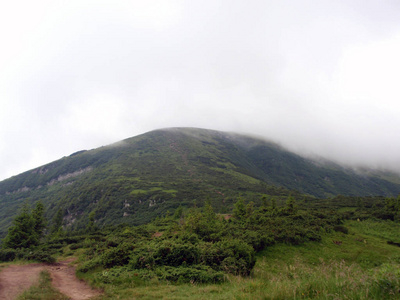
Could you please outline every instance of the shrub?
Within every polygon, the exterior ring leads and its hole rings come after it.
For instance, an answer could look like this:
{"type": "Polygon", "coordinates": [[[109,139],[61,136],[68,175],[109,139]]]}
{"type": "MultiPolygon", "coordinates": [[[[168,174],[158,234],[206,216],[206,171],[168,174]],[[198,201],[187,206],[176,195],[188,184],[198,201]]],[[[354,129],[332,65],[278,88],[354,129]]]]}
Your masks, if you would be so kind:
{"type": "Polygon", "coordinates": [[[221,265],[221,269],[226,272],[229,273],[236,275],[247,275],[252,271],[248,269],[246,261],[242,258],[238,259],[231,257],[227,257],[222,261],[221,265]]]}
{"type": "Polygon", "coordinates": [[[49,249],[60,249],[64,247],[66,245],[59,243],[50,243],[46,245],[46,248],[49,249]]]}
{"type": "Polygon", "coordinates": [[[226,240],[212,244],[204,244],[202,259],[204,264],[211,266],[214,270],[220,270],[237,275],[249,275],[255,264],[255,252],[253,248],[242,240],[234,239],[230,240],[226,240]]]}
{"type": "Polygon", "coordinates": [[[333,228],[333,230],[337,232],[341,232],[345,234],[348,234],[348,228],[344,226],[340,225],[335,225],[333,228]]]}
{"type": "Polygon", "coordinates": [[[77,271],[82,273],[86,273],[97,268],[98,267],[102,266],[102,264],[101,257],[96,257],[92,259],[85,262],[80,266],[77,269],[77,271]]]}
{"type": "Polygon", "coordinates": [[[246,230],[244,234],[241,239],[245,241],[254,248],[254,250],[258,252],[262,250],[266,247],[274,244],[275,241],[273,237],[263,233],[254,231],[246,230]]]}
{"type": "Polygon", "coordinates": [[[152,244],[147,248],[142,248],[135,251],[133,257],[132,255],[131,264],[134,269],[151,268],[158,266],[173,266],[177,267],[183,264],[188,265],[196,264],[198,262],[200,255],[200,251],[198,247],[190,243],[181,243],[171,240],[166,240],[152,244]]]}
{"type": "Polygon", "coordinates": [[[16,258],[17,254],[17,250],[9,248],[5,249],[0,249],[0,261],[5,262],[13,261],[16,258]]]}
{"type": "Polygon", "coordinates": [[[157,265],[175,266],[179,266],[184,263],[189,265],[197,263],[199,256],[199,249],[195,246],[190,243],[180,244],[181,243],[176,243],[172,241],[165,241],[160,244],[158,248],[154,254],[154,260],[157,265]]]}
{"type": "Polygon", "coordinates": [[[80,243],[75,243],[70,245],[70,249],[72,250],[76,250],[82,248],[83,248],[84,244],[82,242],[80,243]]]}
{"type": "Polygon", "coordinates": [[[186,243],[197,244],[199,242],[199,238],[197,234],[194,233],[184,232],[178,237],[181,243],[186,243]]]}
{"type": "Polygon", "coordinates": [[[132,257],[129,263],[133,269],[150,269],[154,268],[154,258],[152,254],[144,249],[140,249],[140,251],[137,251],[132,257]]]}
{"type": "Polygon", "coordinates": [[[49,251],[45,250],[35,250],[33,251],[27,251],[24,256],[23,258],[27,260],[32,260],[47,263],[54,263],[56,260],[49,251]]]}
{"type": "Polygon", "coordinates": [[[116,266],[122,266],[128,264],[131,252],[132,247],[133,246],[127,243],[122,243],[124,244],[121,244],[117,247],[111,248],[106,250],[101,256],[102,265],[107,268],[110,268],[116,266]]]}

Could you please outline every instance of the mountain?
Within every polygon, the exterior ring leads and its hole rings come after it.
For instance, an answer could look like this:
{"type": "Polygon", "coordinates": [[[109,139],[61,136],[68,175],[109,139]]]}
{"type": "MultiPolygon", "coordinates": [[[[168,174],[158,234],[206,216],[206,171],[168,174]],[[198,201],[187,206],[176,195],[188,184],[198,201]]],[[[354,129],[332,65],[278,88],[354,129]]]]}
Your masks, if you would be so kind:
{"type": "Polygon", "coordinates": [[[361,173],[332,163],[323,163],[302,157],[286,150],[276,144],[261,139],[239,134],[192,128],[171,128],[152,131],[111,145],[88,151],[80,151],[56,161],[0,182],[0,237],[4,236],[6,230],[21,205],[41,200],[47,208],[47,218],[51,219],[59,209],[63,211],[65,225],[78,228],[86,225],[90,212],[98,224],[116,224],[126,222],[132,224],[139,224],[147,222],[159,215],[174,211],[179,205],[186,206],[201,205],[208,199],[219,212],[228,212],[239,196],[258,202],[264,194],[284,198],[291,194],[298,196],[302,193],[308,195],[303,197],[328,197],[340,194],[347,195],[381,195],[392,196],[400,193],[400,180],[398,175],[370,171],[361,173]]]}

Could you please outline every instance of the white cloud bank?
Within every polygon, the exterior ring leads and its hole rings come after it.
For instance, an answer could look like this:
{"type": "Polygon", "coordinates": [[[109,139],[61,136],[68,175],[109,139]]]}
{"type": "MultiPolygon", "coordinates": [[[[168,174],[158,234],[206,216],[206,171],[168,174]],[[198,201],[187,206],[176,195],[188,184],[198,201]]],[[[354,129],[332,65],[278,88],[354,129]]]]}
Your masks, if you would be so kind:
{"type": "Polygon", "coordinates": [[[9,1],[0,5],[0,35],[2,42],[0,53],[0,180],[83,149],[90,149],[158,128],[176,126],[191,126],[258,134],[277,141],[290,148],[305,153],[313,153],[350,164],[363,164],[400,170],[400,59],[400,4],[396,1],[245,1],[241,0],[185,1],[103,1],[73,0],[67,1],[9,1]]]}

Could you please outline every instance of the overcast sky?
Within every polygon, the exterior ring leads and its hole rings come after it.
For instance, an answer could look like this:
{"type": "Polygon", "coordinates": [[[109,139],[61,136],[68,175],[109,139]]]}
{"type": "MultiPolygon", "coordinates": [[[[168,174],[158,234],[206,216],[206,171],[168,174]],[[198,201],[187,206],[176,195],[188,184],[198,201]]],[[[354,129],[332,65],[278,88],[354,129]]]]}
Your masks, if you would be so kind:
{"type": "Polygon", "coordinates": [[[99,147],[158,128],[186,126],[257,134],[276,141],[293,150],[354,164],[364,164],[400,170],[400,0],[338,0],[254,1],[216,0],[158,1],[46,0],[0,1],[0,180],[55,160],[79,150],[99,147]]]}

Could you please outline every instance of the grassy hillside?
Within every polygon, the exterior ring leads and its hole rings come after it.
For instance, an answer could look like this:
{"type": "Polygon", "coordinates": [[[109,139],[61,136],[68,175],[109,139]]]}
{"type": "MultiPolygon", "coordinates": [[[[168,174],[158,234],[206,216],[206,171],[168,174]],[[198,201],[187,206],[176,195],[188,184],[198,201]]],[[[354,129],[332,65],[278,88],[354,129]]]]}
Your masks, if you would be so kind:
{"type": "Polygon", "coordinates": [[[391,223],[349,221],[344,224],[349,228],[349,234],[335,232],[325,235],[319,243],[311,242],[296,246],[284,244],[278,244],[270,247],[257,255],[257,261],[252,275],[246,278],[238,276],[229,276],[226,283],[220,284],[187,284],[173,285],[161,282],[152,282],[132,283],[132,287],[120,285],[112,287],[106,286],[107,295],[103,299],[111,299],[117,295],[122,299],[129,299],[133,297],[140,299],[307,299],[399,299],[399,266],[400,248],[388,245],[385,237],[385,233],[393,232],[399,240],[399,225],[391,223]],[[374,234],[365,232],[365,228],[376,225],[383,226],[389,231],[379,231],[374,234]],[[333,241],[342,241],[340,245],[333,243],[333,241]]]}
{"type": "MultiPolygon", "coordinates": [[[[78,257],[77,276],[105,292],[98,299],[282,299],[398,299],[400,294],[400,198],[387,200],[377,197],[359,198],[342,196],[335,201],[308,202],[291,198],[283,205],[276,205],[272,199],[266,199],[260,207],[242,199],[237,201],[229,215],[216,214],[209,202],[202,208],[179,209],[173,216],[160,217],[148,224],[137,226],[115,226],[99,229],[93,228],[72,232],[62,232],[46,235],[39,245],[23,249],[6,248],[0,250],[0,261],[10,261],[14,259],[53,261],[56,255],[61,261],[70,256],[78,257]]],[[[26,299],[31,299],[35,291],[30,291],[26,299]]]]}
{"type": "Polygon", "coordinates": [[[350,195],[397,195],[400,191],[400,184],[395,183],[398,177],[377,177],[372,173],[363,176],[350,170],[337,166],[324,166],[287,151],[272,143],[246,136],[201,129],[185,128],[157,130],[104,147],[88,151],[81,151],[46,165],[0,182],[0,237],[3,237],[14,216],[24,203],[33,203],[40,199],[47,208],[47,217],[50,221],[58,210],[62,211],[65,225],[71,228],[83,228],[89,221],[89,215],[93,216],[97,225],[126,223],[133,224],[143,224],[168,212],[172,213],[180,205],[185,207],[200,206],[208,199],[216,210],[221,213],[228,212],[239,196],[260,203],[261,195],[268,195],[284,202],[289,194],[299,197],[304,192],[305,198],[328,197],[339,194],[350,195]]]}

